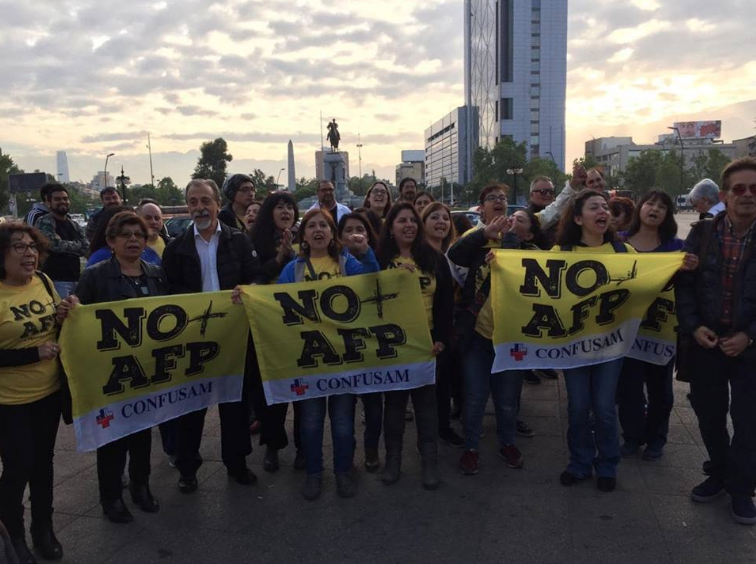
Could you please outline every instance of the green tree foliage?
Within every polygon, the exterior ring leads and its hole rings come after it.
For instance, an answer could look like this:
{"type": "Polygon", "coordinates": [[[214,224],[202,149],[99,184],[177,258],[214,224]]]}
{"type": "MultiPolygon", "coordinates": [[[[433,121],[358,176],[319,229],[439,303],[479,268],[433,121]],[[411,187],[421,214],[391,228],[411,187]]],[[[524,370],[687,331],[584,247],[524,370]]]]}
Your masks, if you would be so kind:
{"type": "Polygon", "coordinates": [[[185,203],[185,199],[183,191],[175,184],[171,177],[165,177],[158,181],[158,185],[156,191],[156,200],[162,205],[181,205],[185,203]]]}
{"type": "Polygon", "coordinates": [[[632,191],[634,194],[639,195],[656,186],[656,172],[661,166],[664,156],[660,151],[647,150],[641,152],[639,156],[631,159],[627,164],[625,169],[621,174],[624,189],[632,191]]]}
{"type": "Polygon", "coordinates": [[[213,141],[203,143],[200,148],[201,154],[192,177],[194,179],[212,179],[221,188],[226,177],[227,163],[232,161],[233,157],[228,151],[227,142],[222,138],[218,138],[213,141]]]}
{"type": "Polygon", "coordinates": [[[0,149],[0,209],[4,213],[8,211],[9,194],[8,179],[9,175],[23,173],[24,171],[19,168],[14,162],[10,155],[3,154],[0,149]]]}

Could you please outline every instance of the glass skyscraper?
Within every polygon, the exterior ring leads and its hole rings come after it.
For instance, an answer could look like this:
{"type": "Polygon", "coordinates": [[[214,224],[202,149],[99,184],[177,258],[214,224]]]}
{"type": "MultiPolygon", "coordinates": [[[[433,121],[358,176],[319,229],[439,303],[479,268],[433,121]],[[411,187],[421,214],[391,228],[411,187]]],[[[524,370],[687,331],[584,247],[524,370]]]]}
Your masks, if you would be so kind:
{"type": "Polygon", "coordinates": [[[490,148],[507,135],[517,142],[526,142],[530,156],[554,160],[560,168],[564,170],[567,31],[567,0],[465,0],[465,95],[467,108],[477,111],[479,145],[490,148]]]}

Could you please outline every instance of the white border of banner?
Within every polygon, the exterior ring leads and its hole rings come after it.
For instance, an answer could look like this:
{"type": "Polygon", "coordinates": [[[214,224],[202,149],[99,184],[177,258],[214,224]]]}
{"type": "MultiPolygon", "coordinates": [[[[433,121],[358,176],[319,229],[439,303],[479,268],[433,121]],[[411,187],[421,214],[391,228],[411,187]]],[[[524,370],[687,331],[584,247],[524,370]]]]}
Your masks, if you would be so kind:
{"type": "Polygon", "coordinates": [[[153,427],[165,421],[220,403],[241,401],[243,375],[229,375],[188,381],[176,386],[134,398],[112,403],[74,418],[74,426],[78,452],[87,452],[136,432],[153,427]],[[105,414],[113,416],[104,427],[97,423],[97,418],[102,409],[105,414]],[[187,396],[193,392],[192,397],[178,398],[183,391],[187,396]],[[170,403],[171,395],[175,391],[177,399],[170,403]],[[176,406],[168,413],[167,406],[176,406]]]}
{"type": "Polygon", "coordinates": [[[540,343],[512,342],[499,343],[494,346],[496,355],[493,365],[492,372],[499,372],[507,370],[550,369],[566,369],[597,364],[617,359],[625,356],[630,349],[635,339],[642,319],[631,319],[611,329],[597,334],[590,335],[565,343],[557,345],[549,343],[549,337],[544,337],[540,343]],[[562,355],[567,350],[578,347],[585,342],[591,342],[597,339],[612,338],[616,335],[616,342],[602,348],[596,352],[592,351],[584,353],[578,352],[571,354],[566,359],[562,355]],[[516,347],[521,348],[524,353],[520,361],[515,360],[515,355],[513,351],[516,347]],[[557,356],[549,355],[548,351],[557,351],[557,356]],[[540,351],[547,351],[540,355],[540,351]]]}
{"type": "Polygon", "coordinates": [[[436,359],[423,362],[404,365],[394,365],[367,367],[339,373],[308,375],[297,378],[291,378],[263,382],[266,399],[269,404],[290,402],[342,394],[360,394],[412,389],[435,383],[436,359]],[[299,387],[300,395],[292,389],[299,387]],[[369,376],[370,383],[365,383],[369,376]],[[375,382],[380,377],[381,383],[375,382]]]}
{"type": "Polygon", "coordinates": [[[633,345],[627,353],[626,357],[638,360],[661,366],[666,366],[673,360],[676,354],[677,341],[668,341],[645,336],[639,333],[633,341],[633,345]],[[636,343],[645,342],[651,343],[654,347],[659,346],[663,347],[665,352],[672,352],[668,356],[656,354],[655,352],[644,352],[635,348],[636,343]]]}

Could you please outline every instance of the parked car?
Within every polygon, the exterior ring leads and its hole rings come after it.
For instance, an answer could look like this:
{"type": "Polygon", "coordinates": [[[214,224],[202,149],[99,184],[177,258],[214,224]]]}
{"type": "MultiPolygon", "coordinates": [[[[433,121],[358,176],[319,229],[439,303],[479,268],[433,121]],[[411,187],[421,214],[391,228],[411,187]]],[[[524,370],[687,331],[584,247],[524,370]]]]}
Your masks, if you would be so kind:
{"type": "Polygon", "coordinates": [[[165,226],[170,238],[176,237],[184,233],[187,228],[192,224],[192,220],[190,216],[175,216],[165,220],[165,226]]]}

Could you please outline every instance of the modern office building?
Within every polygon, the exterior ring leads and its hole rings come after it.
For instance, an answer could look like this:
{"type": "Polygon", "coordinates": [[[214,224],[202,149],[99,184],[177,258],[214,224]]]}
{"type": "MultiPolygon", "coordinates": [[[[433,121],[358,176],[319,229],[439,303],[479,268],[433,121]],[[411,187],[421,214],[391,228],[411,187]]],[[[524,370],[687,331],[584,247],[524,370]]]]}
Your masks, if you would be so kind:
{"type": "Polygon", "coordinates": [[[62,183],[70,183],[70,177],[67,158],[67,155],[65,151],[57,151],[56,155],[57,167],[57,180],[62,183]]]}
{"type": "MultiPolygon", "coordinates": [[[[477,108],[479,134],[477,144],[483,147],[492,147],[505,136],[527,144],[529,156],[554,160],[560,168],[564,170],[565,152],[566,58],[567,54],[567,0],[465,0],[465,98],[467,108],[477,108]]],[[[466,137],[473,143],[472,130],[466,137]]],[[[468,126],[473,126],[470,118],[468,126]]]]}
{"type": "Polygon", "coordinates": [[[438,187],[442,185],[442,180],[447,183],[453,182],[462,186],[472,180],[472,173],[470,149],[474,146],[474,140],[477,136],[477,124],[475,119],[477,112],[462,105],[448,114],[425,130],[425,182],[428,187],[438,187]],[[471,114],[473,123],[469,122],[471,114]]]}

